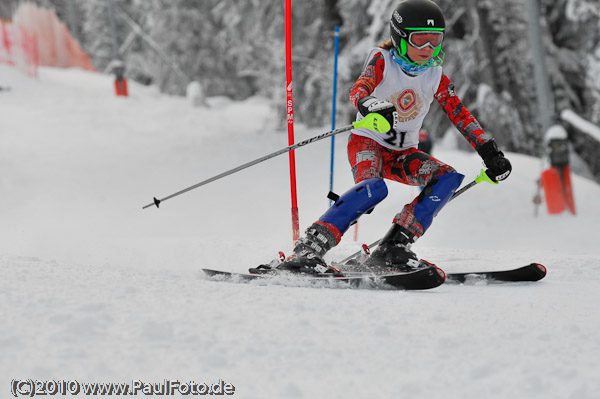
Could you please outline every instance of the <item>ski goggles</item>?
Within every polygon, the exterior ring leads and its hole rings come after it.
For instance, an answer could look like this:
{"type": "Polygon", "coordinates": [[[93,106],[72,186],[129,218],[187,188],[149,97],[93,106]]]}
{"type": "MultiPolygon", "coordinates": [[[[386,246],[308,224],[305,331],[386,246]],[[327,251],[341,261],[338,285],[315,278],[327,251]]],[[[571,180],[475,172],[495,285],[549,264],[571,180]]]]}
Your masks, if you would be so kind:
{"type": "Polygon", "coordinates": [[[435,49],[441,45],[443,40],[444,36],[443,32],[439,31],[414,31],[409,34],[408,39],[409,44],[413,47],[417,49],[422,49],[428,46],[435,49]]]}

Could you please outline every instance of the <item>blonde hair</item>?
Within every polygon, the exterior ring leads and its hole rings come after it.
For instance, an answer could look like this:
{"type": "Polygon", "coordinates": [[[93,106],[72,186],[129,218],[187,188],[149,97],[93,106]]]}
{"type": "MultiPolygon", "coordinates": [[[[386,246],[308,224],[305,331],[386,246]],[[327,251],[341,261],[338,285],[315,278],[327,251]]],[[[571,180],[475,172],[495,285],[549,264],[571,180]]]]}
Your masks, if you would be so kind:
{"type": "Polygon", "coordinates": [[[391,39],[388,39],[388,40],[380,44],[378,47],[385,50],[389,50],[393,48],[394,47],[391,39]]]}

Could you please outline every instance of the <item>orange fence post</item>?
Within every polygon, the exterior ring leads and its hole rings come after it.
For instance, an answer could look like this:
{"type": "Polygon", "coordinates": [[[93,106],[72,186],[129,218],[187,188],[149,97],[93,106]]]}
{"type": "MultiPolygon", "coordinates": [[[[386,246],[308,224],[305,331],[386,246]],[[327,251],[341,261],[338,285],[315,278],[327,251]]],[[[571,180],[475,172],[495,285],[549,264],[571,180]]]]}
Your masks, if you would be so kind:
{"type": "Polygon", "coordinates": [[[118,79],[119,78],[115,79],[115,92],[117,96],[123,96],[127,97],[128,95],[128,91],[127,82],[126,78],[118,79]]]}
{"type": "Polygon", "coordinates": [[[556,167],[551,167],[543,172],[541,176],[541,183],[544,190],[544,194],[547,208],[549,214],[561,214],[566,208],[565,200],[563,194],[562,185],[560,175],[556,167]]]}

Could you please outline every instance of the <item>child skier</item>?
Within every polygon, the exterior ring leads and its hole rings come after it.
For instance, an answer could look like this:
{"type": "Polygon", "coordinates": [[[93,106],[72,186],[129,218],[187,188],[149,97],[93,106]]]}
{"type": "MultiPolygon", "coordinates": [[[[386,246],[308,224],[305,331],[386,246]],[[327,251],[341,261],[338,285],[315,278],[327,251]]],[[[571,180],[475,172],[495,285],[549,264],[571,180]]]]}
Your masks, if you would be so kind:
{"type": "Polygon", "coordinates": [[[424,186],[424,190],[393,219],[392,226],[364,263],[371,269],[384,269],[394,271],[403,271],[419,265],[418,257],[409,248],[430,226],[433,219],[461,184],[464,176],[448,165],[417,149],[420,129],[434,97],[457,128],[482,158],[492,179],[498,181],[506,179],[512,170],[511,166],[490,135],[484,132],[478,122],[462,104],[450,79],[441,72],[444,54],[441,49],[445,27],[444,17],[440,8],[431,0],[404,0],[394,11],[390,23],[391,39],[369,53],[363,72],[351,89],[350,100],[358,110],[357,121],[371,113],[377,113],[385,117],[393,127],[388,133],[381,133],[363,128],[352,130],[348,144],[348,155],[356,185],[344,194],[313,224],[306,230],[305,235],[296,243],[293,255],[277,266],[278,270],[311,274],[336,272],[322,260],[325,253],[340,242],[343,234],[362,215],[369,212],[388,195],[385,179],[392,180],[408,185],[424,186]]]}

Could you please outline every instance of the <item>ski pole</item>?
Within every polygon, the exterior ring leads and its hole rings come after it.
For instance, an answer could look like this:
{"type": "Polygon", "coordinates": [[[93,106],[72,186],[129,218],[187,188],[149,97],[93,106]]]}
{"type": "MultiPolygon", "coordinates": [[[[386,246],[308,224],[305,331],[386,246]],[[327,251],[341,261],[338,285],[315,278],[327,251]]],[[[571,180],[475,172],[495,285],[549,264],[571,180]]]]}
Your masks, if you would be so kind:
{"type": "MultiPolygon", "coordinates": [[[[487,175],[486,171],[482,169],[480,173],[474,180],[463,187],[454,193],[448,201],[449,202],[451,201],[479,183],[484,181],[493,184],[498,184],[498,182],[494,181],[487,175]]],[[[361,254],[362,250],[360,250],[339,262],[340,266],[351,260],[355,258],[361,254]]],[[[381,243],[381,239],[379,239],[374,242],[368,246],[369,250],[373,248],[381,243]]]]}
{"type": "Polygon", "coordinates": [[[487,182],[491,184],[498,184],[498,182],[491,179],[488,175],[486,170],[482,169],[480,173],[474,180],[457,191],[456,191],[448,201],[449,202],[451,201],[471,188],[477,184],[481,182],[487,182]]]}
{"type": "Polygon", "coordinates": [[[149,208],[154,205],[158,208],[160,203],[167,200],[185,193],[194,189],[210,183],[272,158],[291,151],[295,149],[312,143],[350,130],[354,128],[365,128],[379,132],[385,132],[389,131],[391,127],[388,121],[381,115],[375,113],[371,113],[362,119],[355,122],[351,125],[330,131],[314,137],[310,138],[264,156],[217,175],[160,199],[153,197],[153,202],[146,205],[141,209],[149,208]]]}

